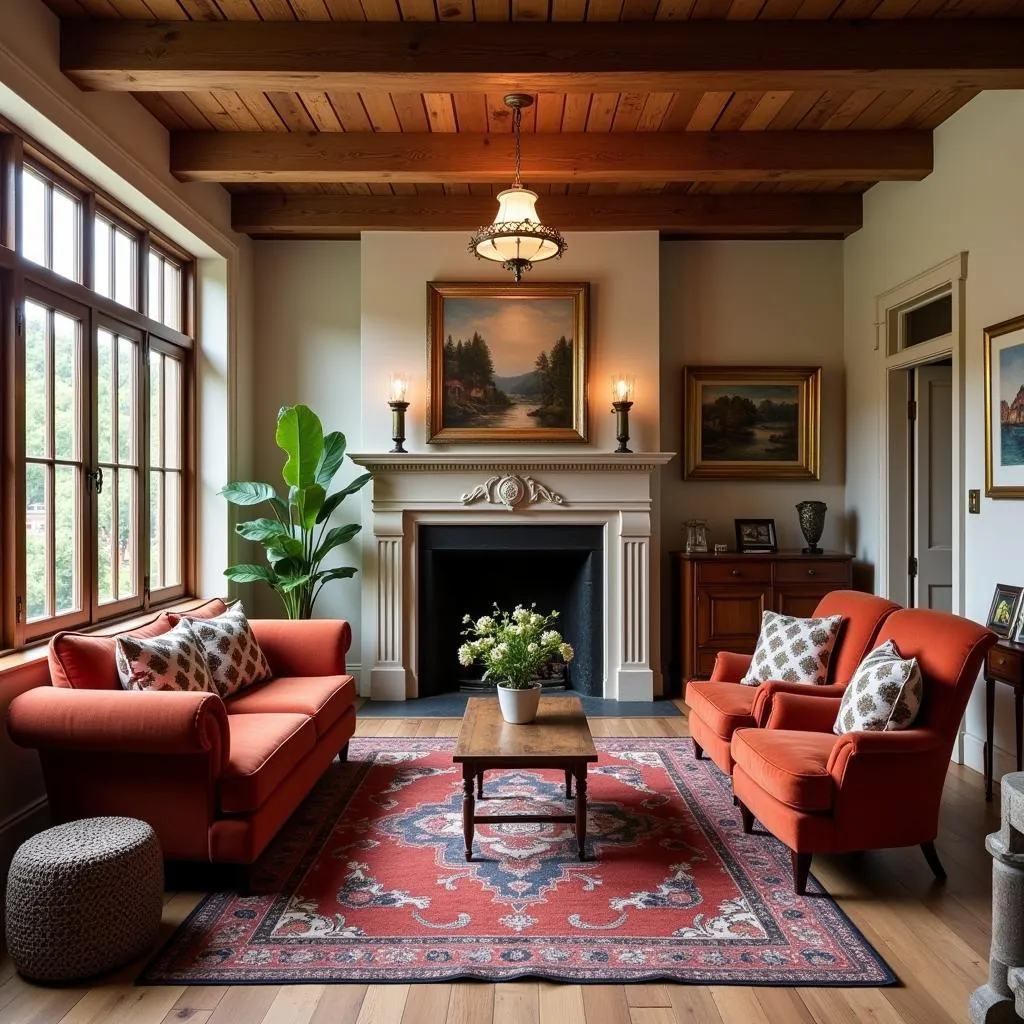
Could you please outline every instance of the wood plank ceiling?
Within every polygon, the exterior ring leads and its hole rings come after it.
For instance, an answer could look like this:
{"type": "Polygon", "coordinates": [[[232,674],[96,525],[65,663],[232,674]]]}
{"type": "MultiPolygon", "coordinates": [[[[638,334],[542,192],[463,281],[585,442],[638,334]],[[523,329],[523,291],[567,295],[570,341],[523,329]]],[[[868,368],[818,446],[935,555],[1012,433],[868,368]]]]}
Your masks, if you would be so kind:
{"type": "MultiPolygon", "coordinates": [[[[107,41],[88,37],[98,22],[159,22],[166,41],[184,21],[397,23],[402,22],[790,22],[794,33],[810,22],[1024,18],[1024,0],[45,0],[63,22],[64,70],[88,87],[129,89],[172,133],[172,168],[183,180],[220,180],[235,195],[235,225],[255,235],[322,235],[350,238],[362,228],[460,227],[491,220],[494,196],[511,179],[510,115],[499,91],[467,76],[465,91],[448,91],[457,74],[437,78],[438,91],[396,91],[386,88],[316,87],[316,75],[295,91],[250,87],[259,74],[238,73],[239,88],[209,88],[210,75],[186,70],[175,77],[183,89],[149,85],[140,71],[117,83],[91,71],[112,66],[97,58],[107,41]],[[465,135],[454,145],[430,136],[465,135]],[[367,132],[394,135],[368,143],[367,132]],[[340,133],[365,136],[363,142],[336,137],[340,133]],[[266,137],[298,133],[302,140],[266,137]]],[[[710,88],[653,90],[650,76],[637,75],[636,91],[589,91],[585,73],[566,91],[538,91],[536,104],[524,112],[524,183],[552,199],[538,205],[544,219],[561,228],[660,227],[666,236],[844,237],[859,225],[860,195],[878,179],[921,179],[931,167],[930,131],[975,96],[982,76],[914,74],[913,66],[899,88],[868,87],[870,74],[838,74],[833,88],[792,88],[727,88],[729,78],[718,75],[710,88]]],[[[124,45],[158,68],[163,66],[155,46],[128,39],[124,45]]],[[[740,76],[743,86],[758,82],[757,72],[740,76]]]]}

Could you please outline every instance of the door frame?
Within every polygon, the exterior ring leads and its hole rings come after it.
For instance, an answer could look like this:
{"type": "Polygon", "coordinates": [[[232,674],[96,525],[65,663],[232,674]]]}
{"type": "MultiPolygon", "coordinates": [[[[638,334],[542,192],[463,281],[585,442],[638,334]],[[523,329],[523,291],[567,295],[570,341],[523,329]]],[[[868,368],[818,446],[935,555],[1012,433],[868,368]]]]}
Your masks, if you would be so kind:
{"type": "Polygon", "coordinates": [[[968,252],[964,251],[876,297],[876,349],[883,353],[880,387],[882,396],[879,455],[879,561],[876,588],[879,594],[906,606],[910,595],[909,571],[910,505],[910,425],[906,406],[911,397],[907,370],[948,358],[952,363],[953,414],[952,489],[952,611],[962,616],[965,605],[964,535],[966,514],[964,413],[965,405],[965,302],[968,252]],[[902,315],[914,308],[948,293],[952,301],[952,329],[949,334],[911,347],[903,347],[902,315]]]}

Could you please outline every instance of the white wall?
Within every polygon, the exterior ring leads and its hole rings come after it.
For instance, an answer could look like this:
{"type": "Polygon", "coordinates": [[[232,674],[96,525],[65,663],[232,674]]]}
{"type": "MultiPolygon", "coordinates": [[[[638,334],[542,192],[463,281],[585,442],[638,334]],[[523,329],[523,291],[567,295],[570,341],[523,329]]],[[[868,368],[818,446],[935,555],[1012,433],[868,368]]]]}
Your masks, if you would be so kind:
{"type": "MultiPolygon", "coordinates": [[[[1024,165],[1024,92],[984,92],[935,131],[935,171],[921,183],[875,185],[865,196],[864,227],[844,243],[845,277],[845,338],[848,390],[848,459],[847,514],[856,520],[856,554],[870,562],[878,561],[879,492],[878,453],[882,416],[882,353],[874,351],[875,296],[964,250],[969,252],[965,307],[966,341],[965,380],[965,487],[984,490],[983,327],[1024,312],[1021,283],[1024,264],[1024,192],[1021,188],[1021,169],[1024,165]]],[[[1020,501],[982,499],[980,514],[965,517],[965,613],[984,622],[995,582],[1024,583],[1024,535],[1021,530],[1024,507],[1020,501]]],[[[996,775],[1014,767],[1009,752],[1014,749],[1012,700],[1009,692],[999,692],[996,713],[996,775]]],[[[964,755],[968,764],[980,771],[984,730],[983,687],[977,688],[967,713],[964,755]]]]}
{"type": "MultiPolygon", "coordinates": [[[[267,241],[254,243],[255,277],[255,362],[252,431],[256,477],[282,488],[281,471],[285,457],[274,441],[277,411],[282,405],[307,403],[322,419],[325,430],[341,430],[351,451],[358,449],[361,437],[360,360],[360,246],[358,242],[324,241],[267,241]]],[[[315,608],[317,616],[349,619],[353,628],[353,646],[348,660],[356,666],[360,662],[360,574],[352,580],[335,581],[324,589],[315,608]]],[[[256,587],[251,598],[255,612],[274,617],[282,615],[279,599],[266,587],[256,587]]],[[[361,566],[361,549],[358,539],[334,551],[330,564],[361,566]]],[[[357,521],[362,513],[360,497],[349,498],[335,516],[337,523],[357,521]]],[[[348,462],[336,479],[343,482],[357,474],[348,462]]],[[[253,548],[247,554],[262,562],[262,549],[253,548]]]]}
{"type": "Polygon", "coordinates": [[[687,365],[822,365],[821,480],[771,482],[682,480],[682,455],[666,468],[662,478],[662,544],[665,551],[684,547],[686,519],[707,519],[710,542],[735,546],[735,517],[774,517],[780,549],[804,547],[794,506],[801,500],[823,500],[829,506],[821,546],[846,551],[844,514],[845,450],[842,299],[843,294],[842,243],[825,241],[664,242],[661,263],[662,438],[666,448],[685,453],[682,431],[683,368],[687,365]]]}

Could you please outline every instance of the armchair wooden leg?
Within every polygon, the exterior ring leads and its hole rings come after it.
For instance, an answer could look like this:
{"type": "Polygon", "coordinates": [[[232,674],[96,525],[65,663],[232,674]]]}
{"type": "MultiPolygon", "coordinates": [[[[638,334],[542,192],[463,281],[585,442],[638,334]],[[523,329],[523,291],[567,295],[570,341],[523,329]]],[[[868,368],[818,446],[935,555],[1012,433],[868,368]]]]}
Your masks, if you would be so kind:
{"type": "Polygon", "coordinates": [[[751,834],[753,830],[754,817],[751,811],[737,799],[737,804],[739,808],[742,824],[744,834],[751,834]]]}
{"type": "Polygon", "coordinates": [[[805,895],[807,881],[811,864],[812,857],[811,853],[800,853],[791,849],[791,855],[794,890],[797,895],[805,895]]]}
{"type": "Polygon", "coordinates": [[[692,747],[693,745],[694,755],[696,760],[702,760],[704,755],[703,749],[696,740],[697,739],[691,737],[692,747]]]}
{"type": "Polygon", "coordinates": [[[927,862],[937,881],[945,881],[947,877],[946,873],[937,853],[934,842],[921,844],[921,849],[927,862]]]}
{"type": "Polygon", "coordinates": [[[346,743],[339,751],[338,757],[341,762],[348,761],[349,743],[346,743]]]}

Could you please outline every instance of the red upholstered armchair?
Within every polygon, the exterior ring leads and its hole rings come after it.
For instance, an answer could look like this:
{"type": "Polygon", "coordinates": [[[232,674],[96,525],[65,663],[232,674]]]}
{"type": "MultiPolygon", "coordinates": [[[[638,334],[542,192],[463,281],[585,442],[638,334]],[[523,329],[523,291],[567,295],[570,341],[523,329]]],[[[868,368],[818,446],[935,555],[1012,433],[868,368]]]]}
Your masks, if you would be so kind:
{"type": "Polygon", "coordinates": [[[768,717],[774,695],[781,693],[811,694],[816,697],[838,697],[865,654],[873,648],[878,632],[886,618],[900,607],[891,601],[861,592],[839,590],[826,595],[819,603],[814,613],[815,617],[842,615],[844,620],[830,660],[828,686],[811,686],[778,681],[765,683],[757,687],[738,685],[750,664],[751,656],[725,652],[719,652],[710,681],[692,681],[686,686],[685,700],[689,709],[689,726],[696,756],[700,759],[705,752],[720,769],[731,775],[733,764],[730,745],[735,730],[764,724],[768,717]]]}
{"type": "Polygon", "coordinates": [[[941,796],[955,736],[987,651],[997,640],[993,632],[969,620],[938,611],[917,609],[895,611],[883,624],[877,643],[893,640],[902,656],[917,658],[924,682],[923,704],[913,727],[904,731],[831,733],[841,700],[788,693],[775,695],[765,728],[737,730],[732,741],[734,792],[739,801],[745,831],[750,832],[754,818],[791,849],[795,891],[804,892],[812,854],[920,845],[936,877],[946,877],[934,849],[941,796]]]}

